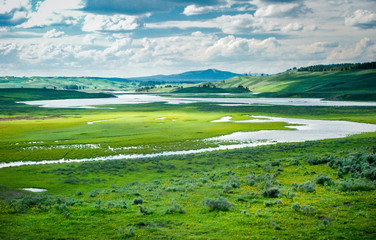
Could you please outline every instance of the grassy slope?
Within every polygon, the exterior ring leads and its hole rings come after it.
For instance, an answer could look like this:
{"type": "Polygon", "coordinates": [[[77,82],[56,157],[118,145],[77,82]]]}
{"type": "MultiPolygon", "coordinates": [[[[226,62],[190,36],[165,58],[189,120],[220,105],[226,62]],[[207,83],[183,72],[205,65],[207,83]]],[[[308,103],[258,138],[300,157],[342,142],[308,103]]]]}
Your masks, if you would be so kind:
{"type": "Polygon", "coordinates": [[[86,78],[84,77],[80,78],[58,77],[22,77],[24,78],[16,77],[0,77],[0,88],[18,88],[22,87],[27,88],[51,88],[64,89],[68,86],[75,85],[80,86],[84,86],[86,90],[102,89],[125,90],[134,89],[137,87],[137,83],[133,82],[129,82],[115,81],[111,79],[101,78],[86,78]]]}
{"type": "Polygon", "coordinates": [[[351,98],[350,94],[354,98],[367,98],[364,100],[375,100],[374,97],[376,90],[376,70],[351,70],[353,71],[333,72],[301,72],[291,71],[269,76],[254,77],[250,76],[237,77],[217,83],[219,87],[226,88],[237,87],[239,84],[249,88],[252,92],[271,93],[267,96],[292,96],[295,94],[298,96],[311,96],[328,97],[351,98]]]}

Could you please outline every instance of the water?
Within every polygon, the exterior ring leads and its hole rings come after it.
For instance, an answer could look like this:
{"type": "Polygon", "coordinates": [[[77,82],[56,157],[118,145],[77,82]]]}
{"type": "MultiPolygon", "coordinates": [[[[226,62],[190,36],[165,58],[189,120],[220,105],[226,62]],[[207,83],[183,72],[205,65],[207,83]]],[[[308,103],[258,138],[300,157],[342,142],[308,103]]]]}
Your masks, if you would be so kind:
{"type": "Polygon", "coordinates": [[[208,140],[225,141],[258,141],[263,140],[275,142],[296,142],[311,141],[329,139],[346,137],[346,136],[368,132],[376,132],[376,124],[370,124],[345,121],[314,120],[306,119],[284,118],[261,116],[251,116],[256,119],[237,121],[232,121],[230,117],[223,117],[222,119],[211,121],[214,122],[222,122],[245,123],[274,122],[285,122],[290,124],[299,125],[297,126],[286,126],[294,130],[290,131],[286,130],[265,130],[254,132],[236,132],[227,135],[211,138],[208,140]]]}
{"type": "Polygon", "coordinates": [[[34,188],[22,188],[22,190],[33,192],[41,192],[48,191],[46,189],[34,188]]]}
{"type": "Polygon", "coordinates": [[[164,97],[156,95],[140,94],[123,94],[125,95],[120,95],[116,98],[104,98],[82,99],[45,100],[18,102],[30,105],[35,105],[50,108],[95,108],[94,106],[126,104],[140,104],[160,102],[168,104],[182,104],[202,102],[207,102],[214,103],[225,106],[248,105],[255,105],[253,104],[262,105],[279,105],[302,106],[376,106],[376,102],[364,102],[342,101],[327,101],[317,98],[191,98],[169,97],[164,97]]]}

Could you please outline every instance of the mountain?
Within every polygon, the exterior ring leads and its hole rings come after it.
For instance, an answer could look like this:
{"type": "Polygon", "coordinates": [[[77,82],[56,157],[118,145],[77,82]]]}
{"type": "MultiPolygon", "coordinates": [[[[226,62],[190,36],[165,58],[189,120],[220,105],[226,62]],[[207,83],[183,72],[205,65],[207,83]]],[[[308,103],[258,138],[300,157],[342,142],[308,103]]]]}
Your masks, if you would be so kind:
{"type": "Polygon", "coordinates": [[[222,71],[214,69],[206,69],[208,70],[192,71],[186,72],[178,74],[166,75],[159,75],[140,77],[132,78],[128,78],[128,80],[141,81],[155,81],[162,82],[160,81],[169,82],[192,82],[196,83],[201,82],[214,82],[224,80],[235,77],[240,76],[242,75],[240,74],[224,71],[222,71]]]}

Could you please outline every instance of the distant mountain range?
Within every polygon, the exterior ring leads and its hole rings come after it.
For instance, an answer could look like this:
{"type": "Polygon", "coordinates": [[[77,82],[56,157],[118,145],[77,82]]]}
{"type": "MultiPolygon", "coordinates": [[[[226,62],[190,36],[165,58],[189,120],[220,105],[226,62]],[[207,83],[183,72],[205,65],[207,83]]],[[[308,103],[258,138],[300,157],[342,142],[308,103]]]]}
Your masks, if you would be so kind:
{"type": "Polygon", "coordinates": [[[186,72],[178,74],[166,75],[158,75],[141,77],[131,78],[127,78],[128,80],[141,81],[155,81],[162,82],[160,81],[169,82],[192,82],[196,83],[201,82],[214,82],[228,79],[234,77],[243,75],[241,74],[234,73],[232,72],[222,71],[215,69],[206,69],[208,70],[192,71],[186,72]]]}

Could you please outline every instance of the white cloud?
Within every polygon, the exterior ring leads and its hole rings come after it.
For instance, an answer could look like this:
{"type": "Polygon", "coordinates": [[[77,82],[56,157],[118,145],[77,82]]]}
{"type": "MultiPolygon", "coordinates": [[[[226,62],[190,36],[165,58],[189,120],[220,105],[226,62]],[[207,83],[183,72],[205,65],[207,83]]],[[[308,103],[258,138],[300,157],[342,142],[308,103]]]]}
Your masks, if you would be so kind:
{"type": "Polygon", "coordinates": [[[52,29],[52,30],[46,32],[43,36],[45,38],[58,38],[64,36],[65,33],[62,31],[57,31],[56,29],[52,29]]]}
{"type": "Polygon", "coordinates": [[[354,48],[339,48],[335,50],[328,56],[328,60],[336,61],[340,60],[344,60],[361,61],[372,61],[375,59],[376,55],[376,45],[370,38],[366,37],[362,39],[357,43],[356,44],[354,48]]]}
{"type": "Polygon", "coordinates": [[[345,21],[346,25],[353,26],[366,29],[371,28],[375,28],[376,26],[376,12],[372,12],[367,10],[359,9],[358,9],[350,16],[345,18],[345,21]]]}
{"type": "Polygon", "coordinates": [[[97,37],[91,34],[87,34],[82,40],[84,44],[90,45],[94,44],[95,41],[97,37]]]}
{"type": "Polygon", "coordinates": [[[17,25],[27,20],[28,17],[31,10],[31,0],[0,0],[0,26],[12,26],[17,25]]]}
{"type": "Polygon", "coordinates": [[[183,14],[187,16],[198,15],[206,13],[211,11],[217,8],[213,7],[214,6],[201,6],[193,5],[189,5],[184,9],[183,14]]]}
{"type": "Polygon", "coordinates": [[[294,22],[296,23],[290,23],[287,25],[281,28],[281,31],[284,32],[298,31],[302,31],[304,28],[303,24],[298,23],[294,22]]]}
{"type": "Polygon", "coordinates": [[[111,16],[101,15],[88,14],[85,18],[82,30],[87,32],[100,31],[116,31],[133,30],[141,26],[138,17],[125,15],[115,15],[111,16]]]}
{"type": "Polygon", "coordinates": [[[263,40],[251,39],[241,38],[237,38],[231,35],[226,37],[222,38],[217,41],[210,47],[205,51],[205,55],[210,58],[217,57],[229,57],[239,55],[246,56],[253,55],[257,53],[260,54],[259,57],[264,54],[275,49],[279,45],[278,41],[274,37],[263,40]]]}
{"type": "Polygon", "coordinates": [[[76,25],[81,17],[83,13],[77,10],[83,6],[80,0],[63,0],[65,1],[57,0],[46,0],[40,4],[36,12],[32,12],[30,19],[20,26],[25,28],[49,26],[55,24],[66,25],[76,25]]]}
{"type": "Polygon", "coordinates": [[[8,42],[4,42],[6,43],[0,43],[0,55],[7,55],[17,50],[17,48],[18,48],[16,44],[8,42]]]}
{"type": "Polygon", "coordinates": [[[254,15],[256,17],[297,17],[301,15],[305,15],[313,10],[310,10],[312,9],[306,7],[303,3],[284,3],[280,4],[260,4],[259,8],[256,11],[254,15]]]}

